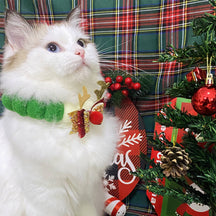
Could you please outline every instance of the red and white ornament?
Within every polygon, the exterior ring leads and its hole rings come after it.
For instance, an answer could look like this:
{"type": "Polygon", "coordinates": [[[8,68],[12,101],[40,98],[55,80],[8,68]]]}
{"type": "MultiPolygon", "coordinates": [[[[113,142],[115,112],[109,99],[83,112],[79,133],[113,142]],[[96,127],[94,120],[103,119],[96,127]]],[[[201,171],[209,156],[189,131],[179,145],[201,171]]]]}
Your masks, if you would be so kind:
{"type": "MultiPolygon", "coordinates": [[[[209,206],[198,203],[191,203],[190,205],[186,203],[183,203],[176,209],[176,213],[180,216],[184,216],[185,214],[185,213],[190,215],[197,216],[208,216],[210,215],[209,210],[210,210],[209,206]]],[[[186,178],[186,180],[191,187],[202,193],[204,193],[201,188],[190,180],[191,179],[186,178]]]]}
{"type": "Polygon", "coordinates": [[[126,206],[122,201],[115,197],[107,193],[105,197],[106,198],[105,203],[105,212],[111,216],[124,216],[126,213],[126,206]]]}

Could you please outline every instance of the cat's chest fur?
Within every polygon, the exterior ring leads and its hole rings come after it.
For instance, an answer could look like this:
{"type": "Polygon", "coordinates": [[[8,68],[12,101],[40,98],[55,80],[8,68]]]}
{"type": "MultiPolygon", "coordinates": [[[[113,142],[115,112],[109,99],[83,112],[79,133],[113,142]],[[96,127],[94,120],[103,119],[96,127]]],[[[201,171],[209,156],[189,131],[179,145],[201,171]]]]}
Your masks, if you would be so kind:
{"type": "MultiPolygon", "coordinates": [[[[45,122],[18,116],[15,112],[7,111],[2,122],[7,138],[3,137],[4,144],[8,145],[8,152],[1,159],[2,164],[6,160],[10,161],[8,169],[13,177],[7,183],[9,188],[11,183],[19,192],[18,199],[25,203],[29,202],[29,206],[34,205],[33,209],[26,209],[29,215],[38,215],[35,213],[29,213],[36,208],[42,212],[39,215],[65,215],[65,211],[69,211],[68,215],[77,215],[72,212],[76,212],[79,207],[81,200],[90,199],[96,192],[100,198],[100,210],[103,205],[103,195],[97,192],[102,191],[101,178],[105,169],[109,162],[116,145],[107,146],[107,139],[110,139],[110,131],[105,130],[113,123],[113,118],[104,121],[100,127],[92,126],[89,132],[82,141],[76,134],[69,136],[70,127],[60,124],[56,126],[45,122]],[[99,134],[95,139],[95,133],[99,134]]],[[[3,173],[0,172],[1,179],[5,178],[3,173]]]]}

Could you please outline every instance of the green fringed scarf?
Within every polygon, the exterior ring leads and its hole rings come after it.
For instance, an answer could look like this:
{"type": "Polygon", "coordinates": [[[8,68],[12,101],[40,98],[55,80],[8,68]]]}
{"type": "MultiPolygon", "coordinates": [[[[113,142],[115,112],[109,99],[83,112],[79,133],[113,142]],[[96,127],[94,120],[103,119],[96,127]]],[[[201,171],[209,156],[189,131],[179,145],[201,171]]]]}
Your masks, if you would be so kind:
{"type": "Polygon", "coordinates": [[[52,103],[52,102],[47,104],[43,102],[39,101],[35,99],[25,100],[15,95],[12,96],[10,95],[3,94],[2,99],[2,103],[7,109],[18,113],[19,115],[24,116],[28,116],[35,119],[39,119],[39,120],[43,119],[49,122],[58,122],[62,120],[63,119],[64,111],[64,104],[60,102],[58,103],[52,103]]]}

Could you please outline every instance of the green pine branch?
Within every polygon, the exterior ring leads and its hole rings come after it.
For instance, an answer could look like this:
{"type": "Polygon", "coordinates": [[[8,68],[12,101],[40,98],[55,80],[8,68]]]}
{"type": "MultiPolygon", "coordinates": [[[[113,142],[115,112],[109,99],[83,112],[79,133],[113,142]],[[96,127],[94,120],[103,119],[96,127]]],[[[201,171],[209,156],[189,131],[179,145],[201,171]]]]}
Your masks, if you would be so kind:
{"type": "Polygon", "coordinates": [[[158,195],[167,196],[171,196],[177,198],[183,202],[190,203],[194,202],[199,203],[203,203],[207,201],[206,195],[195,189],[187,184],[185,178],[177,179],[172,179],[171,177],[167,178],[165,176],[162,172],[162,170],[159,165],[158,163],[157,165],[150,169],[142,170],[144,169],[137,169],[137,171],[132,173],[133,174],[141,179],[145,183],[142,185],[145,190],[149,190],[154,193],[158,195]],[[164,178],[171,183],[164,185],[163,184],[163,180],[164,178]],[[187,193],[182,189],[186,189],[187,193]],[[174,185],[175,187],[172,186],[174,185]]]}
{"type": "MultiPolygon", "coordinates": [[[[209,0],[209,4],[213,7],[216,7],[216,1],[214,0],[209,0]]],[[[216,10],[216,9],[215,8],[215,10],[216,10]]]]}
{"type": "Polygon", "coordinates": [[[192,27],[194,35],[199,36],[205,34],[207,34],[207,41],[209,41],[213,38],[215,31],[216,16],[213,15],[208,13],[205,13],[204,16],[194,19],[192,23],[192,27]]]}
{"type": "Polygon", "coordinates": [[[174,83],[166,92],[166,94],[173,98],[176,97],[182,97],[186,98],[191,99],[194,94],[197,90],[205,85],[204,81],[196,82],[194,81],[188,82],[187,79],[185,79],[177,83],[174,83]]]}
{"type": "MultiPolygon", "coordinates": [[[[171,196],[188,203],[195,202],[210,206],[214,215],[216,215],[216,144],[216,118],[209,116],[204,116],[199,114],[196,116],[190,115],[187,111],[179,109],[170,105],[165,105],[160,113],[159,112],[155,119],[159,123],[168,127],[172,127],[185,130],[185,134],[182,138],[182,142],[176,144],[187,152],[192,162],[188,171],[187,172],[187,177],[191,179],[203,191],[200,191],[188,184],[185,177],[177,178],[170,176],[167,179],[163,172],[163,171],[159,164],[153,164],[153,160],[147,159],[152,168],[150,169],[138,169],[134,174],[144,181],[143,187],[151,191],[156,194],[164,196],[171,196]],[[166,179],[166,185],[161,184],[162,179],[166,179]],[[185,191],[182,190],[184,187],[185,191]]],[[[199,41],[194,42],[193,45],[184,48],[178,49],[171,45],[166,48],[164,53],[159,58],[158,62],[170,62],[174,61],[183,63],[186,66],[209,65],[216,66],[216,16],[207,13],[200,17],[196,18],[192,23],[194,35],[198,37],[199,41]]],[[[204,81],[194,82],[195,81],[189,82],[186,79],[173,85],[166,93],[172,97],[180,97],[191,98],[196,90],[205,85],[204,81]]],[[[150,140],[149,142],[156,150],[161,151],[174,144],[164,136],[155,134],[154,140],[150,140]]],[[[216,7],[216,0],[208,0],[212,7],[216,7]]]]}
{"type": "MultiPolygon", "coordinates": [[[[168,147],[172,147],[173,145],[173,143],[167,140],[165,136],[164,135],[160,135],[160,136],[157,134],[156,133],[154,138],[149,138],[148,142],[149,146],[152,146],[155,150],[159,151],[163,151],[164,150],[168,147]]],[[[177,142],[176,145],[178,145],[177,142]]]]}
{"type": "Polygon", "coordinates": [[[215,119],[211,116],[206,116],[200,115],[194,116],[190,114],[186,111],[182,111],[179,109],[175,107],[174,108],[169,105],[165,105],[163,108],[163,112],[159,112],[157,116],[156,117],[156,121],[163,125],[167,126],[168,127],[173,127],[186,129],[188,128],[196,134],[200,136],[203,140],[201,141],[216,142],[216,119],[215,119]],[[163,114],[165,113],[166,115],[163,114]]]}
{"type": "MultiPolygon", "coordinates": [[[[199,17],[193,20],[192,25],[192,27],[194,35],[198,37],[197,39],[198,40],[193,43],[193,45],[182,48],[176,49],[172,44],[168,45],[163,54],[161,54],[158,60],[158,62],[172,62],[174,61],[183,63],[186,66],[195,66],[199,65],[199,66],[203,65],[206,66],[207,56],[212,58],[212,66],[216,66],[216,58],[215,60],[216,52],[216,16],[213,15],[209,13],[205,13],[202,17],[199,17]]],[[[210,0],[209,2],[212,6],[216,5],[214,0],[210,0]]]]}
{"type": "Polygon", "coordinates": [[[207,56],[208,55],[209,57],[213,57],[212,62],[212,66],[216,66],[216,58],[215,60],[216,52],[216,41],[211,41],[209,42],[205,40],[201,42],[200,43],[196,42],[191,46],[190,46],[183,48],[176,49],[173,45],[168,45],[164,52],[159,57],[158,62],[171,62],[175,61],[181,63],[187,67],[198,66],[196,65],[203,66],[201,65],[206,66],[207,56]]]}
{"type": "MultiPolygon", "coordinates": [[[[138,169],[133,174],[139,177],[144,182],[143,187],[147,189],[156,194],[164,196],[171,196],[175,197],[184,202],[189,203],[195,202],[196,203],[201,203],[205,205],[210,205],[210,203],[216,203],[216,191],[215,187],[216,181],[216,160],[214,152],[210,153],[208,149],[203,148],[199,146],[197,141],[195,137],[192,133],[186,133],[182,143],[176,145],[183,147],[189,153],[192,163],[188,171],[187,176],[202,189],[203,192],[201,192],[189,185],[184,177],[180,178],[172,178],[171,176],[167,178],[163,173],[159,163],[153,165],[151,169],[138,169]],[[171,188],[167,183],[164,185],[161,183],[164,178],[168,181],[173,182],[171,183],[177,186],[171,188]],[[186,192],[181,189],[180,191],[179,188],[185,188],[186,192]],[[160,181],[157,180],[160,179],[160,181]]],[[[160,146],[168,144],[167,146],[171,145],[172,143],[163,138],[163,142],[160,146]]]]}
{"type": "MultiPolygon", "coordinates": [[[[171,196],[176,197],[184,202],[189,203],[196,202],[211,206],[215,209],[216,197],[216,191],[215,187],[216,183],[216,157],[214,147],[210,151],[207,147],[214,145],[216,140],[214,135],[216,131],[215,121],[212,117],[199,115],[197,116],[193,116],[187,113],[169,105],[168,105],[157,115],[157,122],[168,127],[172,127],[188,129],[181,144],[176,144],[187,151],[192,161],[192,163],[186,175],[203,190],[201,192],[186,183],[185,178],[174,178],[170,177],[166,178],[159,164],[152,166],[153,168],[145,170],[139,169],[133,174],[144,180],[144,188],[149,190],[156,194],[164,196],[171,196]],[[169,186],[164,185],[155,180],[164,178],[175,183],[186,190],[186,194],[178,189],[173,188],[169,188],[169,186]],[[202,146],[196,138],[199,133],[199,136],[203,135],[202,140],[207,142],[202,146]]],[[[155,135],[155,139],[150,142],[156,150],[162,151],[167,147],[174,145],[164,137],[160,139],[159,135],[155,135]]]]}

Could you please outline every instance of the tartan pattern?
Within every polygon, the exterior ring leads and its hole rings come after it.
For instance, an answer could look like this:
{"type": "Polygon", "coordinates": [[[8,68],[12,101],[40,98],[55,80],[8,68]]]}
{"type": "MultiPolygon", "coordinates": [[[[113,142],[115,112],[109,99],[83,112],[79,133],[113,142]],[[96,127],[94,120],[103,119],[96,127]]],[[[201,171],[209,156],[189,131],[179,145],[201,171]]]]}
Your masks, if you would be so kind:
{"type": "MultiPolygon", "coordinates": [[[[178,48],[192,43],[194,39],[190,26],[192,19],[197,17],[206,12],[210,12],[210,7],[207,0],[114,0],[116,1],[108,0],[44,0],[0,0],[0,63],[2,60],[2,56],[4,40],[4,12],[5,8],[15,9],[25,17],[30,20],[35,19],[39,21],[52,23],[65,17],[68,12],[78,4],[80,5],[82,11],[82,16],[87,19],[88,26],[86,28],[92,39],[97,45],[100,55],[111,61],[115,68],[125,69],[134,74],[141,74],[146,73],[151,74],[154,78],[154,87],[149,95],[144,98],[139,98],[136,104],[143,118],[146,128],[147,136],[152,136],[154,129],[154,116],[159,110],[162,105],[170,101],[169,97],[165,96],[164,92],[170,84],[183,78],[188,71],[183,68],[181,64],[173,63],[166,64],[153,62],[164,50],[167,44],[171,43],[178,48]]],[[[153,211],[147,208],[146,212],[150,213],[153,211]]],[[[149,215],[146,213],[139,213],[142,215],[149,215]]]]}
{"type": "Polygon", "coordinates": [[[150,204],[149,206],[149,201],[145,194],[146,194],[146,192],[142,187],[142,182],[140,182],[136,187],[134,191],[123,201],[127,206],[128,207],[126,216],[155,216],[158,214],[154,213],[153,207],[150,204]]]}

